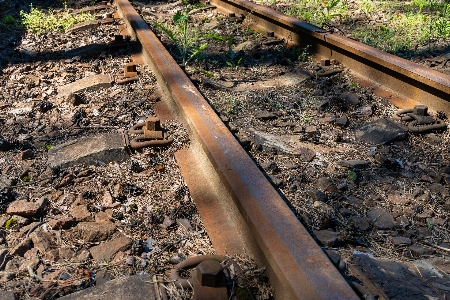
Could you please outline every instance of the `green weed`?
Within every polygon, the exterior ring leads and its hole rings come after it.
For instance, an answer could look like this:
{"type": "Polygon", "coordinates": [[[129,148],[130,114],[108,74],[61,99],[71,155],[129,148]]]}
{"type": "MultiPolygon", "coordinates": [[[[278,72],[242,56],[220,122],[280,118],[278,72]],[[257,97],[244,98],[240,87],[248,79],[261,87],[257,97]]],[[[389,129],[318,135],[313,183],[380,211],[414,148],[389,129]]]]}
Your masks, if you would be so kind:
{"type": "Polygon", "coordinates": [[[15,218],[12,218],[8,219],[5,223],[5,227],[6,229],[10,229],[12,227],[17,224],[17,219],[15,218]]]}
{"type": "Polygon", "coordinates": [[[355,181],[357,179],[357,175],[356,172],[355,172],[351,170],[349,170],[348,173],[348,177],[350,180],[355,181]]]}
{"type": "Polygon", "coordinates": [[[48,14],[36,8],[34,8],[31,3],[29,13],[20,10],[21,21],[21,25],[32,32],[40,34],[45,31],[56,30],[64,30],[74,24],[85,21],[94,19],[94,16],[89,13],[80,12],[82,13],[75,15],[71,14],[67,9],[61,14],[57,15],[51,9],[48,14]]]}
{"type": "Polygon", "coordinates": [[[186,6],[183,12],[179,11],[176,13],[172,20],[175,26],[172,28],[161,23],[155,21],[154,25],[165,33],[173,42],[176,46],[181,55],[182,65],[186,66],[190,60],[191,60],[208,47],[208,43],[204,43],[198,46],[199,38],[200,40],[201,36],[197,34],[190,28],[189,23],[189,12],[196,8],[200,6],[190,6],[187,0],[183,0],[183,4],[186,6]]]}
{"type": "Polygon", "coordinates": [[[12,15],[8,15],[3,18],[2,19],[2,23],[6,25],[11,25],[15,23],[15,21],[14,17],[10,16],[12,15]]]}

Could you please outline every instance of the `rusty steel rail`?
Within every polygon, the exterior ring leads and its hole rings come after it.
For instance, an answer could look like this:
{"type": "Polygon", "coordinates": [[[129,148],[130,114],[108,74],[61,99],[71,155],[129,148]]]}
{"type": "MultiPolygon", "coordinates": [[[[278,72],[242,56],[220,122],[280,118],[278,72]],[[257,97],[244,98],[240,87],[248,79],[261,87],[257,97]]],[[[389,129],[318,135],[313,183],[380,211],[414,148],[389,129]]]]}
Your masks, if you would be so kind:
{"type": "Polygon", "coordinates": [[[304,46],[309,45],[312,52],[328,58],[337,60],[357,74],[377,84],[389,89],[393,97],[405,98],[413,101],[393,101],[393,103],[401,108],[411,107],[411,103],[419,103],[424,104],[436,111],[443,111],[450,115],[450,76],[422,66],[407,60],[379,50],[372,47],[337,34],[328,33],[324,29],[317,27],[295,18],[284,15],[272,9],[243,0],[210,0],[210,3],[225,13],[230,12],[243,15],[251,19],[251,22],[268,31],[273,32],[275,36],[285,39],[289,43],[304,46]]]}
{"type": "Polygon", "coordinates": [[[350,287],[279,195],[211,108],[207,102],[166,50],[145,22],[127,0],[115,0],[119,14],[124,20],[131,36],[140,42],[145,59],[155,73],[163,94],[163,99],[174,115],[178,116],[185,124],[189,132],[191,140],[190,149],[180,151],[176,156],[191,193],[216,250],[219,254],[244,253],[251,255],[261,265],[266,267],[270,283],[274,288],[275,296],[279,299],[359,299],[350,287]]]}

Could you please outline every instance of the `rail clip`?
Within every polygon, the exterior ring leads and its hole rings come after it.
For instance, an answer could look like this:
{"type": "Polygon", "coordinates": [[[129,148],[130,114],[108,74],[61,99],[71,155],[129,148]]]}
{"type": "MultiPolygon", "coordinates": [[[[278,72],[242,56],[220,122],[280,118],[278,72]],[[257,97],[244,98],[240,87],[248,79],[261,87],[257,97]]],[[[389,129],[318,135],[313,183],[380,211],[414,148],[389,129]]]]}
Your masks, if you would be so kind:
{"type": "Polygon", "coordinates": [[[137,124],[133,126],[128,130],[128,134],[138,135],[130,140],[129,141],[129,146],[134,149],[138,149],[146,147],[160,147],[169,146],[173,142],[173,138],[164,139],[165,135],[164,131],[161,127],[160,123],[160,119],[155,117],[148,117],[145,121],[137,124]]]}
{"type": "Polygon", "coordinates": [[[425,133],[434,130],[444,130],[448,127],[445,122],[441,120],[436,120],[428,114],[428,107],[424,105],[417,105],[412,109],[405,109],[395,112],[393,118],[399,120],[403,121],[408,122],[408,131],[415,133],[425,133]]]}

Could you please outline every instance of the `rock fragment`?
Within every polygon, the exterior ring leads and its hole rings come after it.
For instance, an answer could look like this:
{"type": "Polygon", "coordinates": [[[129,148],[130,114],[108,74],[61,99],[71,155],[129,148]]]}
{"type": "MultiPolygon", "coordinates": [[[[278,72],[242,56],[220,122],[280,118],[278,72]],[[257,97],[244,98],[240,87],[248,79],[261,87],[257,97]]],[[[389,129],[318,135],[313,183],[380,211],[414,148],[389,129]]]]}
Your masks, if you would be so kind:
{"type": "Polygon", "coordinates": [[[71,166],[82,164],[88,165],[92,165],[100,163],[108,163],[113,161],[120,162],[128,158],[128,154],[123,144],[121,133],[107,133],[93,136],[84,137],[75,142],[70,142],[55,146],[49,150],[48,165],[53,168],[59,167],[64,168],[71,166]]]}
{"type": "Polygon", "coordinates": [[[14,201],[9,205],[7,209],[7,213],[11,215],[17,215],[25,217],[33,217],[41,214],[49,204],[49,200],[45,197],[29,201],[27,200],[18,200],[14,201]]]}
{"type": "Polygon", "coordinates": [[[344,240],[340,234],[340,233],[332,231],[326,230],[318,230],[320,231],[315,231],[313,232],[318,241],[325,246],[330,247],[337,247],[342,246],[345,244],[344,240]]]}
{"type": "Polygon", "coordinates": [[[376,228],[381,229],[390,229],[397,225],[392,215],[386,210],[382,208],[377,208],[370,210],[367,214],[367,216],[376,228]]]}
{"type": "Polygon", "coordinates": [[[355,131],[355,136],[358,141],[366,143],[375,145],[382,144],[386,144],[406,137],[407,132],[404,128],[392,121],[388,119],[377,119],[361,126],[355,131]]]}
{"type": "Polygon", "coordinates": [[[97,246],[90,248],[89,250],[92,256],[95,261],[102,261],[105,259],[109,261],[113,258],[114,255],[120,251],[124,251],[128,249],[132,242],[131,239],[122,234],[119,236],[112,240],[106,242],[97,246]]]}

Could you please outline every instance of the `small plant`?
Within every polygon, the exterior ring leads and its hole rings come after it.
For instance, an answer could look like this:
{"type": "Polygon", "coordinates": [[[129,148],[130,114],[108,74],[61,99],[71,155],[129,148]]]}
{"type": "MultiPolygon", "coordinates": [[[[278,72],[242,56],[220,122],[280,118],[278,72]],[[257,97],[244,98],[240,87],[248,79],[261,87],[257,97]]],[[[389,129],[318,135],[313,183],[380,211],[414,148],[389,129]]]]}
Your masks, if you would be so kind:
{"type": "Polygon", "coordinates": [[[348,173],[348,177],[350,180],[355,181],[357,179],[357,175],[356,172],[355,172],[351,170],[349,170],[348,173]]]}
{"type": "Polygon", "coordinates": [[[15,19],[10,15],[5,16],[2,20],[2,23],[6,25],[11,25],[15,23],[15,19]]]}
{"type": "Polygon", "coordinates": [[[27,175],[23,177],[22,180],[24,182],[29,182],[31,179],[32,178],[28,175],[27,175]]]}
{"type": "Polygon", "coordinates": [[[201,36],[196,36],[192,37],[192,32],[189,26],[189,12],[196,7],[190,7],[187,0],[181,0],[185,6],[184,12],[179,11],[175,14],[173,18],[173,22],[175,25],[175,31],[161,23],[155,21],[154,25],[165,33],[166,33],[176,46],[181,54],[182,64],[185,67],[188,63],[191,60],[208,47],[208,43],[204,43],[198,46],[197,43],[200,37],[201,36]]]}
{"type": "Polygon", "coordinates": [[[129,206],[129,207],[132,212],[136,212],[138,209],[138,208],[137,204],[133,203],[132,202],[129,206]]]}
{"type": "Polygon", "coordinates": [[[39,34],[45,31],[56,30],[64,30],[74,24],[85,21],[89,20],[93,20],[95,18],[91,14],[82,12],[78,15],[72,15],[67,9],[67,5],[65,11],[60,15],[55,15],[51,9],[48,14],[47,14],[32,6],[31,4],[29,13],[20,10],[21,22],[22,26],[31,31],[39,34]]]}
{"type": "Polygon", "coordinates": [[[54,145],[50,144],[46,144],[44,148],[45,151],[47,151],[54,147],[54,145]]]}
{"type": "Polygon", "coordinates": [[[325,20],[325,22],[329,22],[332,18],[342,15],[338,13],[333,13],[334,9],[340,4],[341,0],[325,0],[322,5],[324,8],[321,12],[325,20]]]}
{"type": "Polygon", "coordinates": [[[17,224],[17,219],[15,218],[11,218],[5,222],[5,228],[8,229],[12,228],[13,226],[17,224]]]}
{"type": "Polygon", "coordinates": [[[238,69],[242,61],[242,57],[237,60],[237,62],[234,61],[237,59],[237,54],[232,48],[233,41],[234,39],[234,35],[231,35],[228,39],[227,44],[228,48],[227,55],[231,60],[232,61],[226,61],[226,64],[231,67],[236,67],[234,68],[238,69]]]}

